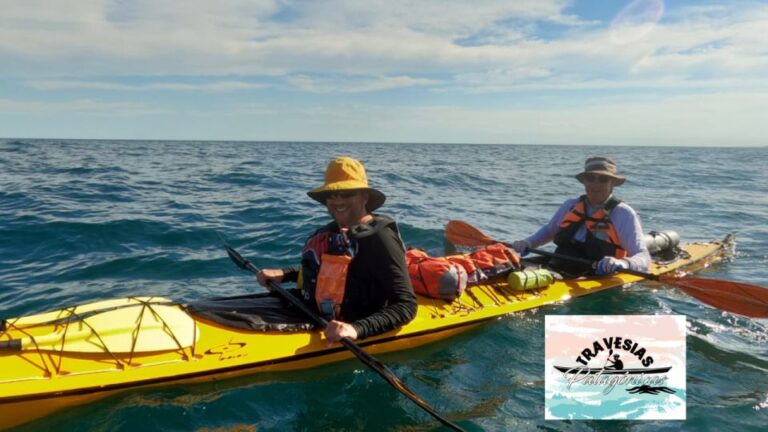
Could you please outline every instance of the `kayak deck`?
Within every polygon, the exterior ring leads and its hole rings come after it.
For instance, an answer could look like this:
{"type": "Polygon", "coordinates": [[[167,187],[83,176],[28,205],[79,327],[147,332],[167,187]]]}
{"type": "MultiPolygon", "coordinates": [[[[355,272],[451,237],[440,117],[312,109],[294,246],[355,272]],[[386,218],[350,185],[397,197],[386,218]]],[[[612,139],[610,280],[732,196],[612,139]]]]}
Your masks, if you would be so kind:
{"type": "MultiPolygon", "coordinates": [[[[155,386],[172,383],[205,381],[264,371],[280,371],[310,367],[351,358],[352,354],[338,344],[328,347],[320,331],[287,333],[274,331],[252,331],[230,328],[201,319],[195,319],[197,339],[190,345],[158,352],[106,353],[80,353],[52,350],[0,351],[0,429],[30,421],[65,407],[89,402],[127,388],[155,386]]],[[[411,348],[446,338],[498,317],[563,301],[575,297],[643,280],[637,276],[617,274],[606,277],[557,281],[546,288],[528,291],[513,291],[504,282],[472,286],[459,298],[452,302],[418,297],[418,311],[414,320],[402,328],[358,342],[372,354],[411,348]]],[[[14,339],[39,337],[61,331],[61,323],[50,324],[52,320],[71,319],[72,314],[96,313],[105,308],[120,308],[128,300],[120,298],[28,317],[6,320],[5,328],[0,328],[0,342],[14,339]]],[[[652,265],[651,272],[659,275],[683,269],[693,271],[720,260],[728,253],[730,238],[717,242],[688,244],[683,247],[686,256],[673,262],[652,265]]],[[[162,304],[164,308],[170,307],[167,299],[145,297],[132,300],[150,304],[162,304]]]]}

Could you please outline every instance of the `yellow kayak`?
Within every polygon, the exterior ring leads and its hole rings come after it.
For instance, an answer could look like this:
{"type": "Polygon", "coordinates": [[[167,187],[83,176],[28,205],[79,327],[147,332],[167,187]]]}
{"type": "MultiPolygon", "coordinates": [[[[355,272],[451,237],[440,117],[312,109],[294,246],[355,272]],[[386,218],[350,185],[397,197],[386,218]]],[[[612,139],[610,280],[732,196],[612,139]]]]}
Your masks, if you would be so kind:
{"type": "MultiPolygon", "coordinates": [[[[96,302],[45,313],[0,321],[0,429],[22,424],[65,408],[90,402],[126,389],[205,381],[266,371],[281,371],[311,367],[350,358],[352,354],[338,344],[328,347],[319,330],[286,332],[274,330],[260,331],[231,327],[187,313],[185,306],[160,297],[136,297],[96,302]]],[[[472,286],[454,302],[418,297],[418,313],[412,322],[396,330],[361,341],[359,345],[372,354],[411,348],[446,338],[503,315],[565,301],[571,298],[642,280],[639,276],[618,274],[607,277],[558,280],[544,288],[526,291],[515,291],[505,282],[472,286]]],[[[650,272],[658,275],[679,270],[694,271],[723,259],[729,251],[730,237],[720,241],[684,245],[677,259],[652,265],[650,272]]]]}

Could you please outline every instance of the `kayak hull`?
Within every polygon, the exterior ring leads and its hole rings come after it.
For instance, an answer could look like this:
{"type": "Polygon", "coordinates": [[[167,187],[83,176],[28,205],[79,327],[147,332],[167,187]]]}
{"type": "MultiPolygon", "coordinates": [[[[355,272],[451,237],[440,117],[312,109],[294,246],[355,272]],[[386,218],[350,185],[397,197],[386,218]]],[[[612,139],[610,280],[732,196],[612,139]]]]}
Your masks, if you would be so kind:
{"type": "MultiPolygon", "coordinates": [[[[235,362],[234,358],[249,357],[226,348],[219,350],[214,347],[193,361],[158,360],[154,363],[143,364],[141,358],[136,358],[130,369],[108,368],[101,371],[94,370],[84,373],[73,373],[65,371],[56,378],[62,382],[70,380],[67,384],[74,388],[49,391],[45,392],[47,378],[31,384],[42,389],[35,394],[0,398],[0,430],[23,424],[67,408],[85,404],[108,397],[129,389],[159,387],[170,385],[190,384],[221,380],[260,373],[305,369],[352,358],[352,354],[344,348],[337,345],[326,350],[320,350],[278,358],[252,362],[235,362]],[[119,372],[122,379],[113,380],[108,385],[101,377],[119,372]],[[228,362],[233,364],[229,366],[223,366],[228,362]]],[[[476,327],[481,323],[469,323],[464,325],[391,340],[362,341],[358,344],[371,354],[380,354],[393,351],[404,350],[442,340],[476,327]]],[[[245,342],[236,342],[232,339],[218,346],[227,347],[238,346],[245,342]]],[[[215,324],[197,321],[202,334],[207,326],[214,328],[215,324]]],[[[84,358],[80,360],[90,363],[102,360],[84,358]]],[[[31,382],[25,380],[18,383],[26,388],[31,382]]],[[[247,348],[247,342],[241,349],[247,348]]]]}
{"type": "MultiPolygon", "coordinates": [[[[195,318],[197,338],[192,345],[159,352],[113,353],[77,353],[30,350],[16,352],[0,351],[0,429],[22,424],[68,407],[84,404],[127,389],[209,381],[262,372],[273,372],[307,368],[351,358],[352,354],[337,343],[329,347],[319,331],[287,333],[272,331],[253,331],[229,328],[213,322],[195,318]]],[[[643,280],[637,276],[618,274],[607,277],[558,281],[546,288],[523,292],[510,290],[505,282],[474,286],[452,303],[420,297],[417,315],[412,322],[396,330],[358,342],[366,351],[375,354],[412,348],[447,338],[508,314],[566,301],[571,298],[643,280]]],[[[730,246],[727,240],[686,245],[687,258],[664,264],[654,264],[651,271],[656,274],[668,273],[679,269],[696,270],[722,259],[728,252],[730,246]]],[[[7,320],[6,330],[0,330],[0,341],[44,335],[59,331],[62,324],[48,324],[27,317],[7,320]]],[[[81,306],[93,313],[94,306],[115,301],[107,301],[81,306]]],[[[54,317],[76,309],[67,308],[54,317]]],[[[52,313],[39,315],[50,319],[52,313]]],[[[167,307],[167,298],[159,302],[167,307]]]]}

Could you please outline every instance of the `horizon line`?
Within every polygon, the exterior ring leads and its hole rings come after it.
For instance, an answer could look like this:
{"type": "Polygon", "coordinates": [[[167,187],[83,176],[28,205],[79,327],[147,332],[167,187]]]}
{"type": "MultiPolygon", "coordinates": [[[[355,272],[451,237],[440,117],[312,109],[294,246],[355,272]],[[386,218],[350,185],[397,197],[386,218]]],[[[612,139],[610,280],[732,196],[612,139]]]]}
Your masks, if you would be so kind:
{"type": "Polygon", "coordinates": [[[630,147],[679,148],[767,148],[768,144],[760,145],[692,145],[648,144],[644,145],[638,144],[585,144],[575,143],[567,144],[545,143],[501,143],[479,142],[475,143],[463,142],[402,141],[365,141],[321,140],[315,141],[279,139],[273,140],[221,139],[216,140],[210,139],[172,139],[164,138],[160,139],[146,138],[65,138],[61,137],[53,138],[29,137],[0,137],[1,141],[22,141],[26,140],[45,141],[115,141],[148,142],[191,143],[231,143],[276,144],[280,143],[303,144],[348,144],[371,145],[444,145],[467,146],[552,146],[595,147],[630,147]]]}

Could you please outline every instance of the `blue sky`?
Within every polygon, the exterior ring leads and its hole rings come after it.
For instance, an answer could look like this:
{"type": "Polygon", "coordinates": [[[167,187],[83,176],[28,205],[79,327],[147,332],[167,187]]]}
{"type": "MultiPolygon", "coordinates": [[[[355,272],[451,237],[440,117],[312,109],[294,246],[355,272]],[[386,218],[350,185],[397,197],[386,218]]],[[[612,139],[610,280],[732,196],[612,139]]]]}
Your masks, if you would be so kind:
{"type": "Polygon", "coordinates": [[[321,0],[188,0],[184,2],[164,0],[0,0],[0,137],[228,140],[342,141],[482,143],[764,146],[768,140],[768,1],[715,1],[413,0],[405,1],[321,0]]]}

